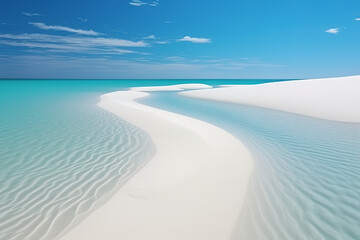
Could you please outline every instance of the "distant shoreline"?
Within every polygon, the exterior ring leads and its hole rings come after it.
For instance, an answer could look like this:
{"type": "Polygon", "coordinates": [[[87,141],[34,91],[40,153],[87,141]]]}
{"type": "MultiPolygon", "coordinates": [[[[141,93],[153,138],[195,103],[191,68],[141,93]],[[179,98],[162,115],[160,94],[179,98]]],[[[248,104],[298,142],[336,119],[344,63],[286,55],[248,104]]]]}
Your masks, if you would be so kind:
{"type": "Polygon", "coordinates": [[[360,75],[358,76],[353,76],[337,78],[313,79],[309,79],[297,81],[276,82],[254,85],[228,86],[230,87],[212,89],[188,91],[179,93],[184,96],[212,100],[263,107],[321,118],[334,121],[353,122],[360,122],[360,94],[360,75]]]}

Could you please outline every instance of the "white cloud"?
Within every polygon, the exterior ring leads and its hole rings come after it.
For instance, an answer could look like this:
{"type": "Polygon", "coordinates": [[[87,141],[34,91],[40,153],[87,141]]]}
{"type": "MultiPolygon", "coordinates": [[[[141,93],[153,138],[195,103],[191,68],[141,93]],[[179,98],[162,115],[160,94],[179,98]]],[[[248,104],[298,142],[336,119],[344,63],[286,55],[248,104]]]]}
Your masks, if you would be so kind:
{"type": "Polygon", "coordinates": [[[326,32],[331,34],[335,34],[339,33],[340,29],[341,28],[332,28],[325,31],[326,32]]]}
{"type": "Polygon", "coordinates": [[[89,20],[85,18],[78,17],[78,19],[82,22],[87,22],[89,20]]]}
{"type": "Polygon", "coordinates": [[[360,18],[357,18],[354,20],[359,21],[360,21],[360,18]]]}
{"type": "Polygon", "coordinates": [[[168,44],[170,42],[166,41],[157,41],[153,43],[162,44],[168,44]]]}
{"type": "Polygon", "coordinates": [[[0,40],[0,44],[2,44],[12,46],[16,46],[34,48],[44,48],[55,49],[75,51],[83,50],[85,48],[81,47],[68,45],[64,45],[51,43],[46,43],[28,42],[18,42],[14,41],[0,40]]]}
{"type": "Polygon", "coordinates": [[[147,40],[152,40],[151,43],[158,44],[166,44],[170,43],[168,41],[160,40],[159,41],[159,37],[157,37],[154,35],[150,35],[143,38],[147,40]]]}
{"type": "Polygon", "coordinates": [[[131,47],[143,47],[148,46],[148,44],[142,41],[138,41],[136,42],[127,40],[111,38],[82,38],[80,39],[76,39],[79,44],[81,44],[81,41],[85,40],[85,44],[94,45],[103,45],[112,46],[131,47]]]}
{"type": "Polygon", "coordinates": [[[159,5],[159,0],[156,0],[150,3],[148,3],[149,6],[153,6],[154,7],[159,5]]]}
{"type": "Polygon", "coordinates": [[[129,4],[135,6],[139,6],[146,5],[146,3],[144,2],[142,2],[138,0],[131,0],[133,1],[129,2],[129,4]]]}
{"type": "Polygon", "coordinates": [[[63,36],[43,34],[0,34],[0,38],[3,38],[17,40],[26,40],[36,42],[64,43],[74,45],[86,47],[144,47],[149,45],[142,41],[132,41],[121,39],[113,38],[91,37],[85,37],[63,36]]]}
{"type": "Polygon", "coordinates": [[[66,52],[79,53],[92,54],[99,55],[101,54],[105,55],[112,54],[110,55],[116,54],[120,54],[120,55],[124,54],[133,53],[140,53],[130,50],[114,48],[93,48],[78,46],[67,45],[54,43],[50,43],[28,42],[18,42],[14,41],[0,40],[0,44],[11,46],[19,47],[38,48],[42,49],[46,49],[53,52],[66,52]]]}
{"type": "Polygon", "coordinates": [[[198,38],[187,36],[183,37],[182,39],[178,39],[178,41],[185,41],[195,43],[210,43],[211,41],[211,39],[207,38],[198,38]]]}
{"type": "Polygon", "coordinates": [[[153,35],[150,35],[144,38],[145,39],[155,39],[157,38],[153,35]]]}
{"type": "Polygon", "coordinates": [[[40,14],[36,13],[34,13],[22,12],[23,15],[25,15],[29,17],[36,16],[40,16],[40,14]]]}
{"type": "Polygon", "coordinates": [[[42,49],[47,51],[58,52],[68,52],[90,54],[102,54],[106,55],[111,54],[125,54],[129,53],[146,54],[146,53],[137,52],[130,50],[121,48],[126,47],[144,47],[148,45],[148,44],[142,41],[137,41],[137,42],[121,39],[110,38],[92,37],[84,37],[80,36],[76,37],[70,36],[63,36],[43,34],[0,34],[0,44],[5,45],[17,47],[22,47],[42,49]]]}
{"type": "Polygon", "coordinates": [[[47,25],[43,23],[33,22],[28,23],[30,24],[41,29],[46,30],[64,31],[78,34],[85,35],[91,35],[96,36],[101,34],[92,30],[89,30],[75,29],[63,26],[53,25],[47,25]]]}
{"type": "Polygon", "coordinates": [[[76,56],[72,57],[66,56],[67,57],[48,54],[47,56],[29,55],[5,57],[0,57],[0,77],[21,77],[48,78],[56,77],[57,78],[132,78],[168,78],[170,73],[176,76],[183,74],[181,77],[187,77],[194,76],[194,72],[203,69],[203,66],[191,64],[175,63],[165,63],[142,61],[136,61],[99,57],[82,57],[76,56]]]}
{"type": "Polygon", "coordinates": [[[129,3],[130,5],[139,7],[142,6],[149,5],[147,6],[152,6],[154,7],[159,5],[159,0],[147,1],[135,0],[131,0],[129,3]]]}
{"type": "Polygon", "coordinates": [[[45,55],[18,55],[14,56],[0,55],[0,77],[8,78],[11,77],[22,78],[26,77],[39,78],[130,78],[163,78],[167,79],[172,78],[239,78],[240,75],[243,78],[250,78],[254,76],[254,71],[261,75],[256,75],[256,78],[264,78],[269,76],[269,69],[282,66],[261,63],[225,62],[217,64],[200,63],[172,62],[164,62],[150,61],[146,58],[135,59],[131,60],[124,60],[117,58],[93,56],[88,57],[78,56],[65,56],[55,55],[50,53],[45,55]]]}

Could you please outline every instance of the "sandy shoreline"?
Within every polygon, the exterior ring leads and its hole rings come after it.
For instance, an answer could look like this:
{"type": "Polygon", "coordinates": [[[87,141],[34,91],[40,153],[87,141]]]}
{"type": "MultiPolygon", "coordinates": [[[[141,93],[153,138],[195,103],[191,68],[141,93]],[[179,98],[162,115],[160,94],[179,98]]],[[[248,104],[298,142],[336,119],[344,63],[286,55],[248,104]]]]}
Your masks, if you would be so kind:
{"type": "Polygon", "coordinates": [[[350,122],[360,122],[360,76],[351,76],[348,77],[317,79],[277,82],[255,85],[242,85],[219,88],[181,92],[179,94],[184,96],[212,100],[257,106],[290,112],[320,118],[337,121],[350,122]]]}
{"type": "Polygon", "coordinates": [[[138,87],[134,87],[130,88],[130,90],[135,91],[139,91],[139,92],[143,91],[147,92],[160,91],[179,91],[186,90],[203,89],[207,89],[212,88],[212,86],[204,84],[176,84],[178,85],[159,86],[138,87]]]}
{"type": "Polygon", "coordinates": [[[185,85],[135,88],[131,91],[115,92],[103,95],[99,106],[119,116],[147,132],[156,146],[156,156],[141,170],[111,199],[61,239],[67,240],[88,239],[120,239],[135,240],[150,239],[163,240],[204,239],[209,240],[230,239],[240,212],[253,166],[251,155],[241,142],[224,130],[199,120],[136,103],[135,99],[145,97],[150,94],[140,91],[180,91],[184,89],[201,88],[197,90],[179,92],[184,96],[264,107],[332,120],[350,122],[360,122],[360,98],[358,94],[360,87],[360,76],[353,77],[279,82],[256,85],[245,85],[211,89],[205,85],[185,85]]]}
{"type": "Polygon", "coordinates": [[[155,157],[141,170],[111,199],[61,239],[67,240],[90,239],[123,239],[130,240],[134,239],[179,240],[196,240],[203,239],[210,240],[229,239],[239,216],[253,166],[252,157],[242,143],[226,131],[202,121],[150,107],[134,102],[134,99],[148,96],[143,92],[127,91],[125,92],[116,92],[103,95],[99,104],[103,108],[114,113],[138,127],[146,131],[150,136],[156,147],[155,157]]]}

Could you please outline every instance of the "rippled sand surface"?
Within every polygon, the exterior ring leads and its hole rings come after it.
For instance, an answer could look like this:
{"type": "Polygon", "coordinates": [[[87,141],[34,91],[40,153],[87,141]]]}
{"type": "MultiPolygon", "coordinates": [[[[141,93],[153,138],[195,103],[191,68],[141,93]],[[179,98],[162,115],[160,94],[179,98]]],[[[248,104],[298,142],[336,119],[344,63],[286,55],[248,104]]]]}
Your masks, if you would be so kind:
{"type": "Polygon", "coordinates": [[[3,94],[1,98],[0,137],[0,239],[13,240],[31,239],[35,240],[46,239],[52,240],[57,238],[63,233],[70,229],[105,201],[150,159],[154,151],[152,143],[147,134],[130,124],[96,106],[98,94],[75,92],[69,93],[61,88],[23,90],[15,91],[15,87],[1,85],[1,90],[3,94]]]}
{"type": "MultiPolygon", "coordinates": [[[[56,239],[73,227],[105,201],[150,159],[155,150],[147,134],[115,116],[97,107],[98,97],[104,93],[118,90],[125,86],[142,86],[144,82],[132,85],[128,82],[119,84],[111,81],[79,81],[64,83],[29,83],[0,81],[0,239],[56,239]]],[[[155,93],[154,97],[141,100],[145,103],[209,122],[228,131],[245,143],[255,157],[255,168],[245,205],[234,232],[234,239],[360,239],[360,125],[322,120],[273,110],[184,98],[171,93],[155,93]]]]}
{"type": "Polygon", "coordinates": [[[360,124],[333,122],[274,110],[181,97],[173,93],[159,93],[140,102],[193,117],[212,123],[228,131],[240,139],[252,152],[255,162],[255,168],[244,208],[234,231],[234,239],[360,239],[360,124]]]}

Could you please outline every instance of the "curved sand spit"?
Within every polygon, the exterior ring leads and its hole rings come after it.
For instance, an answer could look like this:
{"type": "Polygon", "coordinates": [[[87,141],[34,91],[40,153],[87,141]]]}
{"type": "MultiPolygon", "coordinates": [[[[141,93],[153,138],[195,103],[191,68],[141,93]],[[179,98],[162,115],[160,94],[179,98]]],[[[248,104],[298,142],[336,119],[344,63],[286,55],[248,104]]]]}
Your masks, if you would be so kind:
{"type": "Polygon", "coordinates": [[[156,147],[156,153],[153,159],[128,182],[119,192],[104,205],[93,213],[78,226],[62,238],[63,240],[94,239],[159,240],[210,240],[229,239],[239,216],[253,166],[252,157],[245,147],[237,139],[227,132],[219,128],[204,122],[177,114],[150,107],[134,102],[135,98],[147,97],[148,93],[132,91],[108,93],[102,96],[99,106],[114,113],[147,132],[152,139],[156,147]]]}
{"type": "Polygon", "coordinates": [[[348,77],[303,80],[293,81],[277,82],[255,85],[240,85],[236,86],[232,85],[228,87],[202,90],[189,91],[178,93],[184,96],[235,103],[258,106],[296,113],[331,120],[347,122],[360,122],[360,76],[352,76],[348,77]]]}
{"type": "Polygon", "coordinates": [[[137,87],[129,88],[133,91],[143,91],[147,92],[158,91],[178,91],[185,90],[204,89],[208,89],[213,87],[205,84],[176,84],[178,85],[160,86],[137,87]]]}
{"type": "MultiPolygon", "coordinates": [[[[155,157],[116,194],[113,198],[61,239],[67,240],[80,239],[120,239],[133,240],[152,239],[223,240],[230,238],[241,209],[253,165],[251,155],[240,142],[226,131],[204,122],[136,103],[134,99],[144,97],[149,94],[140,91],[179,91],[184,89],[209,88],[205,85],[177,85],[173,86],[136,88],[126,92],[116,92],[103,95],[99,105],[149,133],[157,149],[155,157]]],[[[280,110],[332,120],[350,122],[360,122],[360,76],[352,77],[305,80],[252,85],[231,86],[224,88],[208,89],[180,92],[181,95],[192,97],[258,106],[280,110]]]]}

